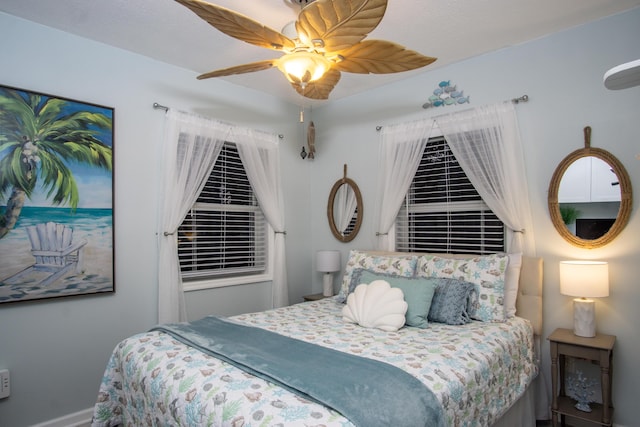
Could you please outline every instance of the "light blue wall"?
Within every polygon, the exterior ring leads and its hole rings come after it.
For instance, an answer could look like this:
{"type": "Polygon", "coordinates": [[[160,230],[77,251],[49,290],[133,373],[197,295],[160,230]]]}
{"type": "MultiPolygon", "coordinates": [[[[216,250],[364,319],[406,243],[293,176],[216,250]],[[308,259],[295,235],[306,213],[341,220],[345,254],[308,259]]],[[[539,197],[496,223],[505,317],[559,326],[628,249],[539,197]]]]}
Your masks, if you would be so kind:
{"type": "MultiPolygon", "coordinates": [[[[0,83],[116,107],[115,171],[116,181],[116,295],[0,306],[0,367],[12,369],[12,397],[0,402],[0,425],[22,426],[54,418],[90,407],[109,354],[120,338],[149,328],[157,319],[155,222],[159,172],[157,151],[162,133],[162,112],[150,108],[153,102],[283,134],[281,165],[286,204],[288,270],[291,302],[299,301],[304,294],[321,291],[321,276],[313,271],[313,253],[319,249],[342,249],[343,263],[349,248],[372,248],[374,240],[372,214],[375,203],[377,149],[380,138],[375,126],[403,122],[464,108],[458,106],[425,111],[421,107],[440,80],[450,80],[471,96],[471,106],[497,102],[527,93],[532,101],[517,106],[526,159],[538,253],[545,261],[545,337],[556,327],[571,327],[571,300],[559,294],[557,264],[563,258],[598,258],[611,263],[611,297],[597,301],[599,331],[618,335],[614,377],[615,423],[634,426],[636,384],[640,383],[640,374],[634,368],[634,355],[640,354],[640,338],[634,328],[639,323],[637,279],[640,275],[638,201],[634,202],[630,223],[617,240],[604,248],[590,251],[573,248],[559,237],[550,222],[546,207],[547,186],[556,164],[571,151],[582,146],[582,127],[593,126],[593,145],[610,151],[625,164],[635,188],[640,190],[640,162],[634,158],[640,151],[636,121],[640,118],[640,87],[622,91],[606,91],[602,84],[602,74],[612,66],[640,57],[640,9],[592,24],[431,71],[369,93],[342,99],[312,112],[317,131],[317,158],[313,161],[300,161],[296,108],[274,98],[215,80],[197,82],[190,72],[0,14],[0,83]],[[341,177],[344,163],[348,164],[348,176],[358,182],[364,197],[364,222],[360,235],[350,244],[341,244],[332,237],[326,221],[326,200],[332,184],[341,177]]],[[[187,294],[191,318],[210,313],[225,315],[268,308],[270,286],[266,284],[187,294]]],[[[544,374],[549,377],[548,345],[544,342],[544,374]]]]}
{"type": "MultiPolygon", "coordinates": [[[[344,263],[350,248],[370,248],[374,245],[373,211],[376,202],[377,154],[380,139],[375,126],[418,120],[475,106],[498,102],[527,94],[531,101],[517,106],[535,227],[537,255],[544,258],[544,338],[558,327],[572,328],[572,299],[559,294],[558,261],[564,259],[602,259],[610,262],[610,297],[597,300],[598,331],[618,336],[614,359],[614,400],[616,425],[637,426],[637,397],[640,372],[637,368],[637,356],[640,352],[640,336],[636,326],[640,324],[640,291],[637,280],[640,275],[640,160],[635,157],[640,154],[640,87],[619,91],[607,91],[602,84],[603,73],[613,66],[640,58],[640,9],[514,47],[508,48],[419,75],[374,91],[334,102],[328,107],[313,112],[317,135],[318,158],[314,164],[311,180],[313,194],[326,195],[334,181],[341,177],[343,163],[349,163],[349,175],[360,187],[365,205],[362,231],[351,244],[342,244],[332,238],[324,216],[327,199],[320,197],[312,199],[314,230],[312,241],[316,249],[341,249],[344,263]],[[636,195],[629,224],[615,241],[600,249],[584,250],[573,247],[560,238],[551,224],[547,208],[548,185],[557,164],[572,151],[584,146],[583,129],[587,124],[593,128],[592,146],[606,149],[620,159],[629,173],[636,195]],[[441,80],[450,80],[471,97],[471,105],[441,107],[425,110],[421,108],[441,80]]],[[[549,348],[546,338],[543,343],[543,372],[550,385],[549,348]]],[[[315,275],[314,288],[320,290],[320,277],[315,275]]]]}
{"type": "MultiPolygon", "coordinates": [[[[115,190],[116,294],[110,295],[0,305],[0,368],[11,369],[12,396],[0,401],[0,426],[23,426],[52,419],[92,407],[108,357],[118,341],[131,334],[149,329],[157,320],[157,263],[156,226],[161,138],[164,113],[151,107],[154,102],[235,123],[285,135],[281,147],[283,177],[296,176],[295,180],[283,179],[287,201],[289,275],[292,282],[291,301],[301,301],[301,295],[310,293],[310,258],[301,250],[310,239],[308,178],[311,165],[300,160],[297,128],[298,108],[253,90],[246,90],[219,80],[197,81],[194,73],[25,21],[0,13],[0,84],[32,90],[115,107],[115,190]]],[[[188,293],[187,298],[190,315],[193,319],[208,314],[227,315],[270,308],[270,283],[188,293]]]]}

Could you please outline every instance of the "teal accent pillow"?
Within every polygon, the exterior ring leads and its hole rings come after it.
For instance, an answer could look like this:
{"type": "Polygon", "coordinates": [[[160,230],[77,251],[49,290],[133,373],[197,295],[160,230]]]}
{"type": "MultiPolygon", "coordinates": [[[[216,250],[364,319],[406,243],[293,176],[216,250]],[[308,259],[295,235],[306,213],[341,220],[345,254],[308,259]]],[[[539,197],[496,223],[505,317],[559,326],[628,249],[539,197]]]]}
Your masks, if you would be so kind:
{"type": "Polygon", "coordinates": [[[388,256],[382,255],[370,255],[369,253],[356,250],[351,250],[345,268],[341,289],[337,298],[339,302],[345,303],[348,296],[354,290],[358,283],[354,287],[352,284],[352,274],[353,270],[359,268],[369,270],[378,273],[384,273],[407,277],[413,277],[415,272],[417,260],[417,256],[405,255],[388,256]]]}
{"type": "Polygon", "coordinates": [[[405,315],[406,321],[406,325],[424,329],[428,327],[428,316],[432,300],[437,284],[437,282],[428,278],[414,277],[407,277],[384,273],[379,273],[364,269],[354,269],[352,273],[351,285],[354,289],[360,284],[368,284],[376,280],[383,280],[389,283],[393,287],[403,290],[404,298],[408,305],[408,309],[405,315]]]}
{"type": "Polygon", "coordinates": [[[471,314],[477,303],[477,294],[475,285],[471,283],[460,281],[450,278],[429,278],[436,286],[428,318],[429,322],[444,323],[450,325],[462,325],[471,322],[471,314]]]}

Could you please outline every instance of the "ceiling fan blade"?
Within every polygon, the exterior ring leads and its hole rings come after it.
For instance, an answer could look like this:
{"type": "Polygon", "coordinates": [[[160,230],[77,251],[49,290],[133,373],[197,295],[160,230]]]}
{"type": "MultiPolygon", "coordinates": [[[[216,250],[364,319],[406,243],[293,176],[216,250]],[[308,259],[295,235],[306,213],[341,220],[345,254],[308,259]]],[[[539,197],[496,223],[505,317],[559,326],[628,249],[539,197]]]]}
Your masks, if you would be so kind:
{"type": "Polygon", "coordinates": [[[228,9],[200,0],[175,0],[179,3],[185,6],[218,30],[232,37],[257,46],[275,50],[292,49],[295,47],[295,43],[290,39],[281,33],[263,25],[256,21],[243,15],[228,9]]]}
{"type": "Polygon", "coordinates": [[[227,68],[213,71],[200,75],[196,78],[200,80],[209,78],[227,76],[231,75],[249,73],[263,70],[271,68],[275,65],[275,60],[263,60],[265,61],[260,61],[237,66],[227,68]]]}
{"type": "Polygon", "coordinates": [[[407,71],[423,67],[434,62],[437,58],[425,56],[395,43],[387,41],[373,40],[368,40],[359,43],[348,49],[338,52],[344,59],[334,64],[332,68],[345,72],[367,74],[386,74],[407,71]]]}
{"type": "Polygon", "coordinates": [[[320,79],[306,84],[305,88],[303,89],[301,84],[296,83],[292,83],[292,85],[299,94],[305,97],[312,99],[323,100],[328,99],[330,93],[339,81],[341,76],[339,71],[332,68],[320,79]]]}
{"type": "Polygon", "coordinates": [[[296,23],[296,29],[301,39],[305,38],[315,46],[314,41],[319,41],[317,48],[323,48],[328,52],[343,50],[363,40],[380,22],[386,10],[387,0],[317,0],[302,9],[296,23]]]}

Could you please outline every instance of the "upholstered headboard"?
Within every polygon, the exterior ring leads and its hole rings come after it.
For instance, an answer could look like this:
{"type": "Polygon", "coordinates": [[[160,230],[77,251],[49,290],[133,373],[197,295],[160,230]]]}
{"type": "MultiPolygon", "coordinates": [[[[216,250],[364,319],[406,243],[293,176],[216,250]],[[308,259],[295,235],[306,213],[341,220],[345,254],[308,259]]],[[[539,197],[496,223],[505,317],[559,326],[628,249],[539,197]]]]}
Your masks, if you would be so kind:
{"type": "MultiPolygon", "coordinates": [[[[518,289],[518,295],[516,301],[516,315],[523,318],[527,319],[531,322],[535,335],[542,335],[542,322],[543,262],[542,258],[523,256],[518,289]]],[[[427,255],[426,253],[413,253],[399,252],[377,251],[362,251],[372,255],[417,255],[415,256],[427,255]]],[[[432,253],[428,255],[436,255],[449,258],[464,259],[476,257],[478,255],[462,254],[436,254],[432,253]]]]}
{"type": "Polygon", "coordinates": [[[542,258],[536,257],[529,257],[523,256],[519,283],[518,296],[516,302],[516,315],[530,320],[536,335],[542,335],[542,320],[543,262],[542,258]]]}

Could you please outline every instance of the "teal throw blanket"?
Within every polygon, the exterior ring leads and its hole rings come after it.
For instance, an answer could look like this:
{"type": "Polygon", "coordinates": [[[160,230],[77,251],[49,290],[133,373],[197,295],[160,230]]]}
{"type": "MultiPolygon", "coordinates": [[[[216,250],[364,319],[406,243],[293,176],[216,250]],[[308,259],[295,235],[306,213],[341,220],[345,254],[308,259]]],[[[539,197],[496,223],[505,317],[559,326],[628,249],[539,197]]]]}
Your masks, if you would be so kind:
{"type": "Polygon", "coordinates": [[[247,372],[283,387],[308,399],[318,402],[339,412],[358,427],[397,426],[410,427],[414,426],[433,427],[445,426],[442,408],[434,394],[420,381],[399,368],[386,363],[345,353],[281,335],[261,328],[246,326],[210,316],[194,322],[163,325],[151,329],[167,333],[184,343],[231,364],[247,372]]]}

